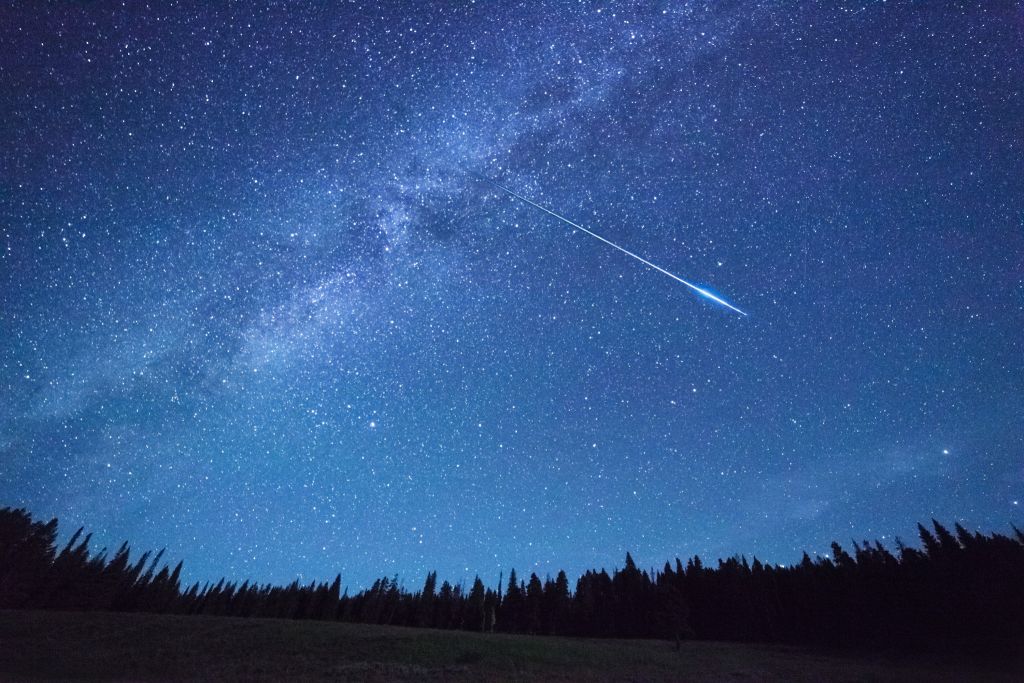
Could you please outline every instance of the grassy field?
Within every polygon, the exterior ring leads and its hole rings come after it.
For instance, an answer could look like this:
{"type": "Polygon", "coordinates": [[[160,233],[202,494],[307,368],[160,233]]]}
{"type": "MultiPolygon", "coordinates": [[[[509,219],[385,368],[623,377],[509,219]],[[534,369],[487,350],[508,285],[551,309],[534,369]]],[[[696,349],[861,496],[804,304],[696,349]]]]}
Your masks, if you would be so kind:
{"type": "Polygon", "coordinates": [[[0,679],[7,681],[87,679],[146,681],[170,680],[457,681],[901,681],[1024,680],[1008,671],[984,670],[924,659],[890,661],[885,659],[821,654],[785,647],[696,642],[684,644],[679,652],[671,643],[631,640],[596,640],[497,635],[317,622],[128,614],[0,611],[0,679]]]}

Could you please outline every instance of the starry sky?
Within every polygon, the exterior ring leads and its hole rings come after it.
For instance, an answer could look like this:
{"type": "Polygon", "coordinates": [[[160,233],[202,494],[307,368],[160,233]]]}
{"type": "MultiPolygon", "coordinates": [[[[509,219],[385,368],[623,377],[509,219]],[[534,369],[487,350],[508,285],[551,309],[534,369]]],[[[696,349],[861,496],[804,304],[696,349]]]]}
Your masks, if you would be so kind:
{"type": "Polygon", "coordinates": [[[1014,3],[890,2],[853,3],[673,2],[205,3],[7,3],[0,16],[0,500],[95,532],[95,544],[159,549],[186,561],[185,579],[327,580],[338,572],[355,589],[386,573],[416,587],[430,568],[455,581],[478,574],[494,585],[500,571],[549,573],[618,566],[629,549],[642,567],[693,554],[712,559],[740,553],[783,564],[850,538],[914,539],[915,523],[932,517],[992,531],[1024,520],[1024,133],[1024,6],[1014,3]],[[494,180],[741,307],[744,318],[477,178],[494,180]]]}

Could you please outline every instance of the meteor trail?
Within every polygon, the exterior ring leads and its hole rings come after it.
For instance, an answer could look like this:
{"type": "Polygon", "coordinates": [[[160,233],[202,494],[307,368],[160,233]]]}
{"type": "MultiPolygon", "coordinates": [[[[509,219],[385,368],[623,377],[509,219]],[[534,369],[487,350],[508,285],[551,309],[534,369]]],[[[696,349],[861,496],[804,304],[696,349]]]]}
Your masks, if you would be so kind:
{"type": "Polygon", "coordinates": [[[744,316],[748,314],[707,290],[685,280],[590,230],[511,190],[484,176],[474,173],[472,174],[515,198],[520,200],[554,217],[616,249],[649,267],[668,276],[686,286],[698,294],[744,316]]]}

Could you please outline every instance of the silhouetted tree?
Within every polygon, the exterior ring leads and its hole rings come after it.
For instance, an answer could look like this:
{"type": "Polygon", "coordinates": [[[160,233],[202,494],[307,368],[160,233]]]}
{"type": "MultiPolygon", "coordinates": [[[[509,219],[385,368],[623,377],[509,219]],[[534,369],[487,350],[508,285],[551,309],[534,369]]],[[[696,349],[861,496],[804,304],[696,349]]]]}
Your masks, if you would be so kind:
{"type": "Polygon", "coordinates": [[[436,586],[437,578],[436,572],[428,572],[423,589],[420,595],[416,609],[416,614],[415,625],[425,627],[433,625],[436,586]]]}
{"type": "Polygon", "coordinates": [[[485,618],[487,603],[487,594],[483,583],[479,576],[475,576],[465,607],[463,622],[465,628],[475,631],[482,631],[489,630],[487,622],[485,618]]]}
{"type": "Polygon", "coordinates": [[[531,573],[530,579],[526,587],[525,598],[523,608],[523,630],[528,633],[533,634],[541,633],[541,618],[543,606],[543,588],[540,580],[536,573],[531,573]]]}
{"type": "Polygon", "coordinates": [[[501,603],[498,615],[498,626],[501,631],[515,632],[520,630],[523,619],[523,606],[524,598],[523,591],[518,582],[514,567],[510,572],[507,589],[501,603]]]}

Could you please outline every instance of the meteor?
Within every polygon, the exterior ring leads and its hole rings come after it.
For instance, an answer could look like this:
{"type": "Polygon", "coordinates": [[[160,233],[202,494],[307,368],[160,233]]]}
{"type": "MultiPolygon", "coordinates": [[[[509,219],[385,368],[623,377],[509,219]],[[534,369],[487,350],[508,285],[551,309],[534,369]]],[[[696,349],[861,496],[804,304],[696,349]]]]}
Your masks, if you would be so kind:
{"type": "Polygon", "coordinates": [[[673,279],[689,288],[699,295],[744,316],[748,314],[709,291],[690,282],[666,270],[590,230],[488,178],[478,174],[472,173],[477,177],[513,197],[534,207],[595,238],[629,256],[647,266],[673,279]]]}

